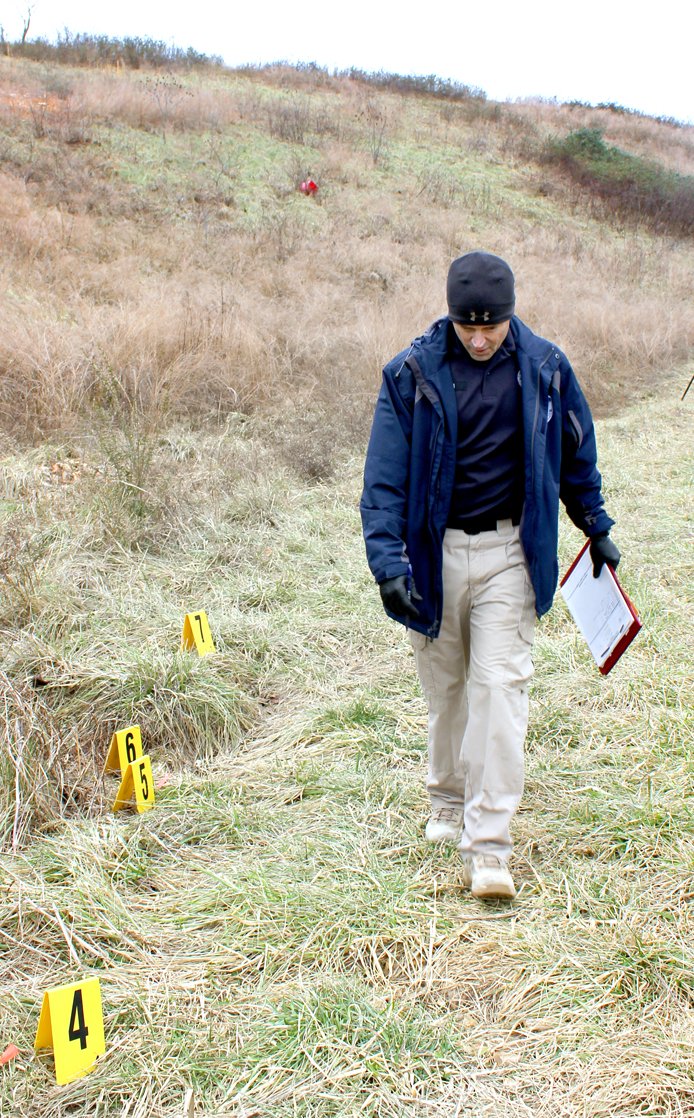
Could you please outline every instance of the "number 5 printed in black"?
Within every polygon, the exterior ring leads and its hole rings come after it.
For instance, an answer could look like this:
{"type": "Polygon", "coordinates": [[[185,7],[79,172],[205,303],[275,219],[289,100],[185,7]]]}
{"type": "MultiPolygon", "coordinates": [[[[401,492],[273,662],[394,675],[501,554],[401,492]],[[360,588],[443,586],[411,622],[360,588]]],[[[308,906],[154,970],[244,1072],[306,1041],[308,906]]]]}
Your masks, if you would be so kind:
{"type": "Polygon", "coordinates": [[[139,765],[139,770],[140,782],[142,790],[142,796],[144,800],[149,799],[149,783],[147,778],[146,763],[145,761],[141,761],[139,765]]]}

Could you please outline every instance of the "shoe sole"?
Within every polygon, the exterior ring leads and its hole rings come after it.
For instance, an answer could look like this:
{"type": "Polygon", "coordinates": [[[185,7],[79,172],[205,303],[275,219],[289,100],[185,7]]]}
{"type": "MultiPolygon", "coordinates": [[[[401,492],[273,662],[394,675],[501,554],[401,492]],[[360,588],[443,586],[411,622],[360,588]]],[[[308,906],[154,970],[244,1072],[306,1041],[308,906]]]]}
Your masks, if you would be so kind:
{"type": "Polygon", "coordinates": [[[444,835],[435,837],[431,837],[425,833],[425,840],[431,843],[448,843],[456,845],[459,843],[462,835],[462,829],[454,835],[452,834],[444,835]]]}
{"type": "Polygon", "coordinates": [[[515,887],[511,886],[495,885],[491,884],[487,886],[479,886],[471,890],[472,896],[478,899],[514,899],[516,895],[515,887]]]}
{"type": "Polygon", "coordinates": [[[477,899],[504,899],[508,900],[516,898],[516,891],[515,886],[512,881],[510,883],[490,882],[478,884],[473,887],[472,878],[472,873],[468,867],[464,865],[463,872],[463,886],[471,890],[471,895],[477,899]]]}

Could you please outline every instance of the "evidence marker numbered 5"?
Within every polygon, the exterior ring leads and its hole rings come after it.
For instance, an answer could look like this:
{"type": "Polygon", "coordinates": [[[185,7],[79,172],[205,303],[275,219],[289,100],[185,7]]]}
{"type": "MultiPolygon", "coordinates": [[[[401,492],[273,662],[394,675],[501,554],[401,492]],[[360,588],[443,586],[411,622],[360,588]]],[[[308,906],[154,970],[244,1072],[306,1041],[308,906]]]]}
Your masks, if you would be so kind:
{"type": "Polygon", "coordinates": [[[122,773],[122,778],[113,807],[114,812],[134,805],[136,812],[141,813],[150,809],[155,806],[155,795],[151,761],[148,755],[143,755],[128,764],[122,773]]]}

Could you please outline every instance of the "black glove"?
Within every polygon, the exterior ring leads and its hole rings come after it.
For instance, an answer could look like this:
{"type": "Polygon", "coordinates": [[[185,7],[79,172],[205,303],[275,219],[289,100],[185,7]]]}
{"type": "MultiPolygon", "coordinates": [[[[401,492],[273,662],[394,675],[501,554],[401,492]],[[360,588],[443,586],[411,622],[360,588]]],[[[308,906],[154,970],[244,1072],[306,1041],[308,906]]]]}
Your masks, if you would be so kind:
{"type": "Polygon", "coordinates": [[[620,552],[614,543],[609,537],[608,533],[601,533],[590,538],[590,554],[593,565],[593,577],[597,579],[603,567],[606,562],[615,571],[620,561],[620,552]]]}
{"type": "Polygon", "coordinates": [[[413,600],[422,601],[421,597],[417,591],[413,581],[411,581],[409,593],[407,586],[407,576],[402,575],[387,580],[379,585],[380,594],[384,605],[387,610],[397,616],[412,618],[419,618],[419,611],[414,604],[413,600]]]}

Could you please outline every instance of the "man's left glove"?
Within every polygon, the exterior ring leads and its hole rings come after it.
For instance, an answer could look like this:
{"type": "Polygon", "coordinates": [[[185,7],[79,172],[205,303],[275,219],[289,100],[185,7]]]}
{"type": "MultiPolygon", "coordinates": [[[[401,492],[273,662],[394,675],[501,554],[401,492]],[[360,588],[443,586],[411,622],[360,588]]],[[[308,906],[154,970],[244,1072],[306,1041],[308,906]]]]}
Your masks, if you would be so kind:
{"type": "Polygon", "coordinates": [[[609,538],[609,534],[604,532],[590,538],[590,554],[593,565],[593,577],[598,578],[605,562],[615,571],[620,561],[620,553],[613,541],[609,538]]]}
{"type": "Polygon", "coordinates": [[[417,591],[413,580],[410,584],[410,588],[408,592],[408,581],[405,574],[385,581],[378,586],[384,606],[391,613],[399,617],[412,618],[419,618],[419,612],[413,601],[422,601],[421,597],[417,591]]]}

